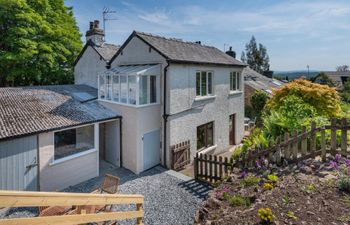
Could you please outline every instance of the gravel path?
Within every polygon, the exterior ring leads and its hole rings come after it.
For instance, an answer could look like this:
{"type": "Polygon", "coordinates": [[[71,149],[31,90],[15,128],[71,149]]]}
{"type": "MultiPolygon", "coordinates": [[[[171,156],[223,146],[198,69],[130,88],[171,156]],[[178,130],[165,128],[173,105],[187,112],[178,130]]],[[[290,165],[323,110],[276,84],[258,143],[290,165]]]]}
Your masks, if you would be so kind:
{"type": "MultiPolygon", "coordinates": [[[[184,180],[174,176],[168,171],[161,167],[156,167],[138,175],[134,174],[128,170],[121,168],[110,168],[103,171],[117,176],[121,178],[121,183],[119,187],[119,192],[124,194],[140,194],[145,196],[144,211],[144,224],[161,225],[193,224],[195,212],[200,206],[203,200],[205,199],[210,188],[204,184],[191,180],[184,180]]],[[[104,176],[100,176],[74,186],[68,188],[63,191],[69,192],[89,192],[98,187],[104,176]]],[[[35,216],[37,212],[35,209],[30,210],[16,209],[9,212],[0,212],[0,217],[18,217],[35,216]]],[[[135,210],[135,206],[127,206],[119,205],[113,207],[113,210],[123,211],[124,210],[135,210]]],[[[124,220],[117,224],[135,224],[135,220],[124,220]]]]}

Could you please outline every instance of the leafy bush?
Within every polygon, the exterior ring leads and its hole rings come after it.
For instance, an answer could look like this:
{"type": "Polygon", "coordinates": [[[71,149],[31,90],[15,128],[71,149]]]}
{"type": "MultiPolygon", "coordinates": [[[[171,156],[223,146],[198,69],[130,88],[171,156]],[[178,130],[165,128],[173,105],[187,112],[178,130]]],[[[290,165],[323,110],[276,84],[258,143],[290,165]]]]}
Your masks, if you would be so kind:
{"type": "Polygon", "coordinates": [[[267,176],[267,178],[268,180],[273,182],[276,183],[277,183],[279,179],[278,176],[271,174],[267,176]]]}
{"type": "Polygon", "coordinates": [[[346,192],[350,192],[350,177],[341,177],[338,183],[338,186],[339,190],[346,192]]]}
{"type": "Polygon", "coordinates": [[[265,106],[267,101],[268,101],[269,97],[267,93],[261,90],[257,90],[259,91],[255,91],[254,93],[251,97],[251,103],[253,111],[252,112],[253,116],[256,117],[256,122],[258,125],[261,124],[262,120],[261,119],[263,110],[265,106]]]}
{"type": "Polygon", "coordinates": [[[235,207],[240,206],[250,206],[251,202],[250,202],[249,198],[243,197],[239,195],[236,195],[232,196],[229,200],[229,201],[231,205],[231,206],[235,207]]]}
{"type": "Polygon", "coordinates": [[[267,103],[266,107],[270,110],[275,110],[279,108],[283,103],[283,99],[289,96],[293,95],[298,97],[302,99],[306,103],[315,108],[317,114],[321,116],[332,117],[339,117],[341,113],[340,98],[335,89],[330,87],[326,85],[316,84],[311,82],[304,79],[297,79],[287,84],[281,88],[273,91],[273,96],[267,103]]]}
{"type": "Polygon", "coordinates": [[[260,181],[260,178],[258,177],[252,176],[248,176],[244,178],[240,183],[242,187],[256,186],[260,181]]]}
{"type": "Polygon", "coordinates": [[[272,212],[270,208],[261,208],[259,209],[258,210],[258,216],[261,220],[263,224],[270,224],[274,221],[275,217],[275,216],[272,212]]]}

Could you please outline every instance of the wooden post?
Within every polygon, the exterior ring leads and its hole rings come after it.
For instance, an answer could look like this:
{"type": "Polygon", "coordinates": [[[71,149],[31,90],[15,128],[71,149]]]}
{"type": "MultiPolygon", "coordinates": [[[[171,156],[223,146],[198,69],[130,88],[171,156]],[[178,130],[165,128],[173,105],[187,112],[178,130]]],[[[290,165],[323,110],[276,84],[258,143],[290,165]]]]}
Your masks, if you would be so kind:
{"type": "Polygon", "coordinates": [[[195,179],[198,179],[198,155],[199,155],[197,151],[195,158],[194,159],[194,175],[195,179]]]}
{"type": "Polygon", "coordinates": [[[289,134],[287,131],[284,135],[284,157],[288,162],[290,159],[290,149],[289,138],[289,134]]]}
{"type": "Polygon", "coordinates": [[[278,138],[277,136],[276,145],[276,162],[279,166],[281,163],[281,136],[279,136],[278,138]]]}
{"type": "Polygon", "coordinates": [[[212,182],[213,172],[213,167],[212,169],[213,164],[213,160],[212,155],[209,155],[209,181],[212,182]]]}
{"type": "Polygon", "coordinates": [[[227,168],[228,160],[226,156],[224,159],[224,164],[225,162],[224,168],[225,176],[228,175],[228,166],[227,168]]]}
{"type": "Polygon", "coordinates": [[[316,122],[314,121],[312,121],[311,124],[310,140],[310,152],[313,156],[316,150],[316,122]]]}
{"type": "Polygon", "coordinates": [[[203,175],[203,155],[201,154],[199,154],[199,176],[197,177],[201,178],[203,175]]]}
{"type": "Polygon", "coordinates": [[[307,152],[307,140],[306,127],[304,126],[302,127],[301,142],[301,152],[303,157],[306,156],[307,152]]]}
{"type": "Polygon", "coordinates": [[[322,128],[321,131],[321,155],[322,161],[326,161],[326,143],[325,132],[325,128],[322,128]]]}
{"type": "MultiPolygon", "coordinates": [[[[138,217],[137,220],[136,224],[138,225],[142,225],[143,224],[142,217],[138,217]]],[[[136,209],[137,211],[141,211],[143,208],[142,204],[136,204],[136,209]]]]}
{"type": "Polygon", "coordinates": [[[297,161],[298,155],[298,134],[296,130],[293,130],[292,133],[292,147],[293,161],[297,161]]]}
{"type": "Polygon", "coordinates": [[[214,159],[214,177],[215,181],[218,180],[217,167],[217,161],[218,163],[217,158],[217,157],[215,154],[214,159]]]}
{"type": "Polygon", "coordinates": [[[208,155],[204,154],[204,178],[207,179],[208,177],[208,163],[207,156],[208,155]]]}
{"type": "Polygon", "coordinates": [[[337,148],[336,143],[336,118],[332,118],[331,121],[331,154],[335,155],[336,153],[336,146],[337,148]]]}
{"type": "Polygon", "coordinates": [[[341,151],[344,156],[347,156],[347,126],[346,128],[347,124],[347,120],[346,118],[342,118],[341,123],[341,151]]]}
{"type": "Polygon", "coordinates": [[[222,165],[223,167],[222,162],[222,156],[219,156],[219,175],[222,179],[223,176],[222,165]]]}

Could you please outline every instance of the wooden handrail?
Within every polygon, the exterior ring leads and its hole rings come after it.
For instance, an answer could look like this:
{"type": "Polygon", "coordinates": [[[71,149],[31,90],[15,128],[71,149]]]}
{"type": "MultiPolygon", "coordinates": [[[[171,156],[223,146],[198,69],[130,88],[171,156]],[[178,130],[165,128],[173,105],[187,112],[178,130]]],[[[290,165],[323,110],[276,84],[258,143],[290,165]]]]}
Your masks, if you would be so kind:
{"type": "Polygon", "coordinates": [[[6,219],[0,220],[0,225],[25,224],[77,224],[93,222],[98,222],[110,220],[117,220],[135,218],[137,219],[137,224],[142,224],[144,196],[140,195],[112,194],[75,193],[49,192],[36,192],[14,191],[0,191],[0,207],[26,207],[49,206],[76,206],[99,205],[130,204],[136,204],[136,211],[110,212],[95,214],[64,215],[60,216],[39,217],[27,218],[6,219]]]}

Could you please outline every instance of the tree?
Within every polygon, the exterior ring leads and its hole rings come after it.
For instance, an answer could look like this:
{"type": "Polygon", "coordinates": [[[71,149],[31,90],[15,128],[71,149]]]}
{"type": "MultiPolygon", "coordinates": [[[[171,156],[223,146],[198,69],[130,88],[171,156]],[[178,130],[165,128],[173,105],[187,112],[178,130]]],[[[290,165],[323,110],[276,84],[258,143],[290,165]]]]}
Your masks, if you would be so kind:
{"type": "Polygon", "coordinates": [[[64,84],[73,82],[73,63],[82,47],[79,31],[73,16],[72,8],[64,6],[64,0],[0,0],[0,86],[36,85],[51,84],[64,84]]]}
{"type": "Polygon", "coordinates": [[[337,66],[336,69],[338,72],[343,72],[350,71],[349,69],[349,65],[340,65],[342,66],[337,66]]]}
{"type": "Polygon", "coordinates": [[[251,97],[251,103],[253,111],[253,114],[256,118],[257,124],[260,124],[261,122],[261,117],[262,113],[267,101],[268,101],[269,97],[267,93],[261,90],[257,90],[251,97]]]}
{"type": "Polygon", "coordinates": [[[304,79],[298,79],[289,83],[278,89],[274,89],[273,92],[272,98],[270,98],[266,105],[267,112],[278,109],[283,103],[284,98],[293,95],[300,98],[307,104],[315,108],[316,112],[318,116],[324,116],[328,118],[333,117],[339,117],[342,112],[340,104],[340,98],[336,90],[326,85],[324,85],[313,83],[304,79]]]}
{"type": "Polygon", "coordinates": [[[317,76],[310,78],[310,82],[311,81],[314,83],[322,84],[323,85],[327,85],[331,87],[335,87],[335,83],[328,77],[326,73],[322,72],[317,75],[317,76]]]}
{"type": "Polygon", "coordinates": [[[265,71],[269,71],[270,66],[269,61],[269,56],[268,56],[266,47],[260,43],[258,44],[257,45],[256,40],[254,36],[253,35],[250,41],[250,42],[246,44],[245,48],[245,52],[243,51],[241,56],[241,60],[249,65],[249,67],[258,72],[261,73],[265,71]]]}

